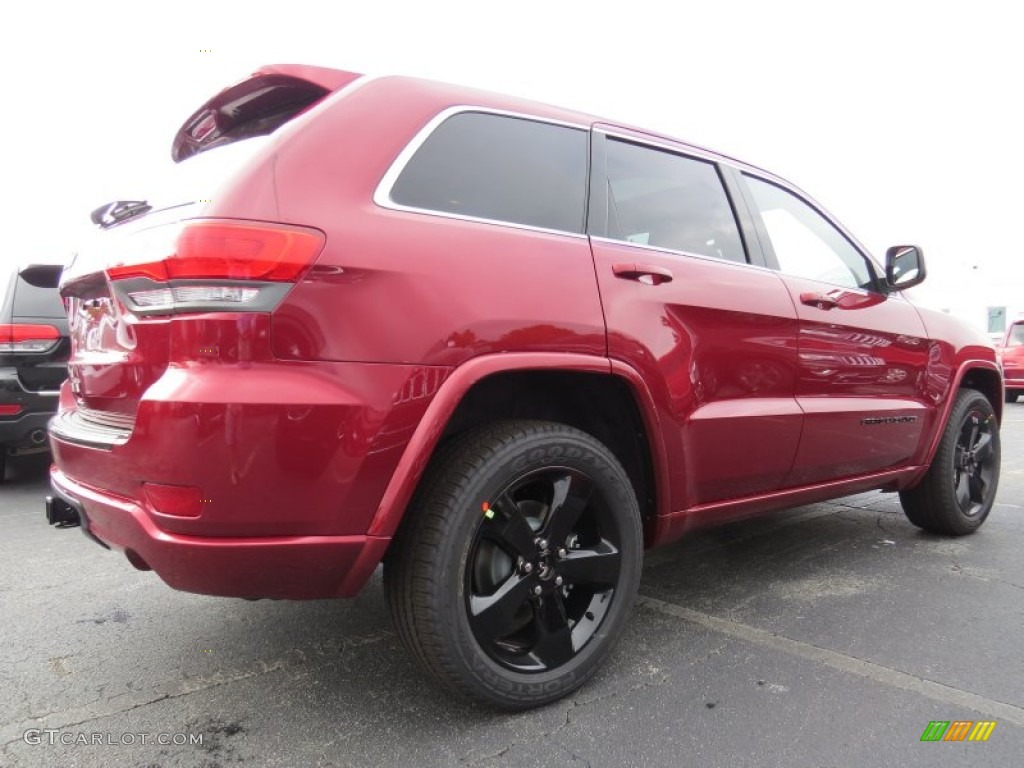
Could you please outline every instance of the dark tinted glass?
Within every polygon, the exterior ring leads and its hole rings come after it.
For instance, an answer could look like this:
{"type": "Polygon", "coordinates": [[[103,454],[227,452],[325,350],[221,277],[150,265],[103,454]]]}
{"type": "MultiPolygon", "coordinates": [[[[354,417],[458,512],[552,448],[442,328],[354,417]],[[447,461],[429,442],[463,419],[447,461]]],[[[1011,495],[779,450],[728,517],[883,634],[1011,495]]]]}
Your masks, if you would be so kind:
{"type": "Polygon", "coordinates": [[[419,148],[401,173],[391,192],[392,201],[402,205],[577,233],[583,230],[587,159],[587,131],[498,115],[471,112],[454,115],[443,122],[419,148]]]}
{"type": "MultiPolygon", "coordinates": [[[[34,284],[19,276],[15,289],[13,313],[14,317],[27,318],[46,318],[63,317],[65,312],[61,298],[55,285],[41,285],[39,280],[34,284]]],[[[55,267],[56,273],[59,279],[60,267],[55,267]]]]}
{"type": "Polygon", "coordinates": [[[721,180],[713,164],[669,152],[618,140],[609,140],[607,153],[609,196],[609,238],[741,262],[746,259],[736,220],[721,180]]]}

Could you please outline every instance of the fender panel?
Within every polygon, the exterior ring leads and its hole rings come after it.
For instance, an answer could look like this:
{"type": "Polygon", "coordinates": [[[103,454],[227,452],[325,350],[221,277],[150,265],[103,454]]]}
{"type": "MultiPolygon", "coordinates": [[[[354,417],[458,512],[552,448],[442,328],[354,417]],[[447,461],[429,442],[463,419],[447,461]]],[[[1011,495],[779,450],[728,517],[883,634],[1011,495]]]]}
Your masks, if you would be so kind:
{"type": "Polygon", "coordinates": [[[639,375],[626,365],[600,357],[577,354],[551,353],[508,353],[477,357],[461,365],[447,378],[433,399],[407,445],[390,480],[367,532],[369,536],[393,537],[437,444],[454,412],[468,391],[479,381],[494,374],[530,370],[555,370],[610,374],[624,378],[636,397],[648,433],[659,511],[667,504],[668,490],[665,486],[667,460],[661,436],[660,425],[650,394],[639,375]]]}
{"type": "MultiPolygon", "coordinates": [[[[1002,380],[1002,376],[998,364],[991,360],[979,359],[972,358],[961,361],[952,379],[952,383],[936,423],[936,428],[919,462],[920,470],[899,484],[897,489],[902,490],[912,487],[922,480],[927,472],[936,453],[948,420],[955,399],[954,395],[961,387],[964,380],[971,371],[981,369],[992,371],[1002,380]]],[[[999,395],[992,404],[998,420],[1001,424],[1003,405],[1003,398],[999,395]]]]}

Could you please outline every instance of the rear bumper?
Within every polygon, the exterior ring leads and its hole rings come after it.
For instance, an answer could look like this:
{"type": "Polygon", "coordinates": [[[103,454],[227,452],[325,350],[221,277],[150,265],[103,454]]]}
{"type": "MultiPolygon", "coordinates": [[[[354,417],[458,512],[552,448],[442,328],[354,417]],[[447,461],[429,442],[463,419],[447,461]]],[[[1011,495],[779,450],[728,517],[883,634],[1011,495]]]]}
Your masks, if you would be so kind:
{"type": "Polygon", "coordinates": [[[54,463],[51,478],[55,491],[79,509],[84,529],[113,549],[124,551],[135,566],[152,569],[174,589],[212,595],[301,599],[351,596],[356,593],[377,566],[390,538],[370,533],[370,525],[405,447],[433,396],[431,372],[417,366],[331,363],[255,363],[245,366],[170,367],[146,392],[133,419],[80,408],[65,382],[60,411],[49,427],[54,463]],[[178,508],[152,489],[176,487],[196,503],[178,508]]]}
{"type": "Polygon", "coordinates": [[[51,482],[56,493],[71,502],[78,509],[84,532],[110,548],[125,553],[132,564],[141,569],[152,569],[171,587],[184,591],[210,595],[256,598],[307,599],[354,596],[370,576],[386,550],[390,539],[367,536],[306,536],[243,538],[187,536],[169,533],[159,528],[145,509],[131,500],[106,493],[72,480],[55,467],[51,471],[51,482]]]}
{"type": "Polygon", "coordinates": [[[21,385],[14,370],[0,370],[0,404],[19,406],[22,410],[16,417],[0,416],[0,448],[43,450],[47,449],[46,434],[47,423],[57,409],[58,398],[56,393],[26,391],[21,385]]]}

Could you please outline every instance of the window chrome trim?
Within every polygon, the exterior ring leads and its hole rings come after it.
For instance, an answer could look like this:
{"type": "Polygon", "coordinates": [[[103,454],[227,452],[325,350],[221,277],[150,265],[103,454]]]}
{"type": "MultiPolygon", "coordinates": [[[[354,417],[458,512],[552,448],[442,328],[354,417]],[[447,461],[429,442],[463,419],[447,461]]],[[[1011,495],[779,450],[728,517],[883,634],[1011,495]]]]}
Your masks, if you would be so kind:
{"type": "Polygon", "coordinates": [[[395,183],[415,154],[440,125],[453,116],[466,113],[479,113],[519,119],[573,129],[589,134],[592,128],[587,125],[494,108],[464,104],[444,109],[424,125],[398,155],[387,170],[373,193],[373,203],[384,209],[430,215],[457,220],[497,225],[518,229],[584,239],[588,237],[586,233],[540,227],[504,220],[473,216],[397,203],[390,197],[395,183]]]}
{"type": "MultiPolygon", "coordinates": [[[[691,155],[697,159],[732,168],[742,176],[748,176],[778,187],[799,199],[823,218],[859,253],[867,260],[876,271],[876,275],[884,275],[884,270],[871,252],[826,209],[803,190],[785,179],[771,172],[699,147],[692,146],[681,142],[677,145],[668,140],[645,136],[637,136],[603,125],[594,129],[594,133],[600,133],[611,139],[620,140],[686,156],[691,155]]],[[[787,273],[769,268],[772,271],[783,274],[787,273]]]]}
{"type": "MultiPolygon", "coordinates": [[[[747,177],[776,187],[788,193],[807,206],[833,227],[845,241],[870,264],[876,274],[879,290],[872,290],[871,293],[882,293],[886,295],[895,295],[886,293],[882,287],[885,282],[885,270],[883,265],[876,259],[871,251],[865,246],[834,216],[811,196],[803,190],[790,182],[768,171],[757,169],[736,167],[741,177],[747,177]]],[[[779,274],[799,277],[785,272],[780,267],[779,274]]],[[[757,216],[762,215],[758,209],[757,216]]]]}
{"type": "Polygon", "coordinates": [[[644,136],[636,136],[623,132],[617,131],[609,127],[602,126],[594,129],[595,133],[601,134],[608,138],[645,146],[682,155],[688,156],[717,165],[728,165],[735,168],[733,163],[712,151],[689,145],[684,143],[674,144],[668,140],[644,136]]]}
{"type": "Polygon", "coordinates": [[[696,253],[616,239],[603,236],[596,236],[592,235],[591,240],[595,242],[618,245],[669,255],[678,256],[689,259],[697,259],[719,264],[750,268],[777,274],[777,271],[767,266],[744,261],[743,262],[696,253]]]}

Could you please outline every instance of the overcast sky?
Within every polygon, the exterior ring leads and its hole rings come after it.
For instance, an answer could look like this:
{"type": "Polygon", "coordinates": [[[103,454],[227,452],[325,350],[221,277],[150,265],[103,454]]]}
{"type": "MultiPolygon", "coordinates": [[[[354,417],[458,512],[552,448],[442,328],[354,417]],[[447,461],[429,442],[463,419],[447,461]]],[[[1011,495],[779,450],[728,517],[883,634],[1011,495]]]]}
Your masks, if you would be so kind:
{"type": "Polygon", "coordinates": [[[170,139],[181,122],[206,98],[263,63],[300,62],[375,74],[410,74],[511,93],[634,123],[722,151],[774,171],[802,187],[839,218],[878,257],[891,244],[907,242],[923,245],[930,264],[930,300],[936,303],[1007,301],[1008,284],[1024,292],[1024,264],[1016,237],[1024,164],[1021,93],[1024,48],[1010,3],[880,2],[631,2],[465,2],[458,0],[365,3],[153,0],[147,3],[7,4],[2,14],[3,148],[0,218],[8,251],[20,260],[71,252],[92,208],[115,198],[147,197],[147,181],[169,164],[170,139]]]}

